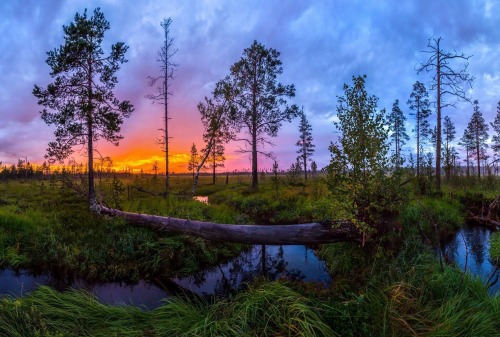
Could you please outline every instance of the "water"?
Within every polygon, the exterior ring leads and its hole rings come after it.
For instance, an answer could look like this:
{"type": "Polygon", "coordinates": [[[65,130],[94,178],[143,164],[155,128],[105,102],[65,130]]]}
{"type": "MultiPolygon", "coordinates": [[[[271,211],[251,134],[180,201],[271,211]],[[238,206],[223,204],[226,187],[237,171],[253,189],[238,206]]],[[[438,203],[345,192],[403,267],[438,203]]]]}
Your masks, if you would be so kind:
{"type": "Polygon", "coordinates": [[[90,292],[102,303],[110,305],[131,305],[140,307],[146,310],[151,310],[161,305],[164,299],[172,296],[173,291],[185,290],[202,295],[228,296],[242,290],[247,284],[257,276],[262,275],[274,280],[280,277],[297,280],[312,281],[317,281],[325,285],[330,284],[330,277],[325,268],[325,264],[315,256],[312,250],[304,246],[260,246],[254,246],[248,251],[244,252],[237,257],[214,268],[197,273],[188,277],[173,279],[173,284],[162,286],[141,281],[133,285],[121,283],[89,283],[79,279],[65,280],[49,274],[33,275],[26,271],[15,272],[9,269],[0,270],[0,297],[5,296],[20,297],[32,292],[40,285],[46,285],[61,291],[71,288],[76,289],[84,289],[90,292]]]}
{"type": "Polygon", "coordinates": [[[262,276],[274,280],[278,278],[283,278],[294,280],[319,282],[325,286],[331,283],[330,276],[326,269],[325,263],[316,257],[313,250],[301,245],[276,246],[272,245],[254,245],[251,250],[243,253],[237,258],[209,270],[194,274],[187,277],[174,279],[175,283],[192,292],[202,295],[228,296],[233,295],[242,290],[257,276],[262,276]]]}
{"type": "MultiPolygon", "coordinates": [[[[489,256],[489,239],[492,231],[487,228],[475,226],[465,226],[454,235],[453,239],[445,244],[445,258],[449,261],[454,262],[463,270],[467,259],[467,271],[474,275],[478,275],[485,283],[495,268],[489,256]]],[[[489,288],[489,294],[500,294],[500,279],[496,284],[489,288]]],[[[497,271],[493,279],[498,275],[500,275],[500,271],[497,271]]]]}
{"type": "Polygon", "coordinates": [[[151,310],[161,305],[163,299],[171,296],[169,292],[155,285],[142,281],[132,285],[121,283],[106,282],[92,283],[86,282],[80,279],[75,279],[70,281],[61,279],[55,276],[47,274],[35,275],[25,271],[16,272],[10,269],[5,269],[0,271],[0,296],[20,297],[26,295],[35,290],[40,285],[45,285],[61,291],[71,288],[81,290],[85,290],[91,293],[102,303],[110,305],[132,305],[141,307],[147,310],[151,310]]]}

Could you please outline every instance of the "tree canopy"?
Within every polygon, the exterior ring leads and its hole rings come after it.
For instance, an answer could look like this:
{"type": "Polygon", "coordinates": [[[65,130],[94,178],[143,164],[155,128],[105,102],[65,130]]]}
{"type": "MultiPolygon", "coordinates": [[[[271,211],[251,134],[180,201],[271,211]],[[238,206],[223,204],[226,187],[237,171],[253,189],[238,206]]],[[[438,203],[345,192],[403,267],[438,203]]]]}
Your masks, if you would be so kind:
{"type": "Polygon", "coordinates": [[[67,26],[63,26],[64,36],[64,44],[57,48],[48,52],[47,63],[52,70],[50,74],[54,81],[45,88],[34,85],[33,95],[38,99],[38,104],[45,107],[41,112],[41,117],[48,125],[55,125],[55,141],[49,143],[46,156],[52,162],[56,160],[61,162],[72,154],[75,146],[82,146],[86,148],[88,161],[88,198],[91,208],[98,207],[94,187],[94,170],[93,165],[94,143],[100,139],[104,139],[117,146],[122,137],[119,133],[124,119],[130,116],[134,109],[129,101],[119,101],[114,95],[113,90],[118,81],[116,74],[122,64],[126,62],[125,55],[128,48],[122,41],[112,45],[109,55],[105,56],[102,47],[105,32],[111,27],[98,7],[90,18],[85,10],[83,14],[76,13],[74,21],[67,26]]]}

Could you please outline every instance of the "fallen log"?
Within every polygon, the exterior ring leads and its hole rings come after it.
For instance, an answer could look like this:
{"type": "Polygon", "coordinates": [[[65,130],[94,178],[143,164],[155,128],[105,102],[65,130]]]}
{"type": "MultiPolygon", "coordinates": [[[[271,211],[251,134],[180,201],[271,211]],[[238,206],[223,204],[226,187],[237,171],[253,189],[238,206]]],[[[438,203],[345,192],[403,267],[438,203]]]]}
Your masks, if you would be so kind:
{"type": "Polygon", "coordinates": [[[126,212],[101,206],[101,214],[119,216],[128,221],[163,231],[172,231],[199,237],[212,241],[219,241],[248,244],[305,245],[321,244],[339,242],[362,242],[362,235],[358,230],[354,223],[348,220],[338,220],[329,222],[286,225],[246,225],[224,224],[144,214],[126,212]]]}

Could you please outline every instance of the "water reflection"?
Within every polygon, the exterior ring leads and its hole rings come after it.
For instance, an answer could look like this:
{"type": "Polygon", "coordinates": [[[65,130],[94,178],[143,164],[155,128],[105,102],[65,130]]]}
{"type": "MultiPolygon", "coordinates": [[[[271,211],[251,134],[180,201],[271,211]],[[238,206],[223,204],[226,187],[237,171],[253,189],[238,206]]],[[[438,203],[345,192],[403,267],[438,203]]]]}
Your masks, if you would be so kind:
{"type": "Polygon", "coordinates": [[[163,299],[171,296],[167,290],[152,284],[144,281],[140,281],[136,284],[129,284],[117,282],[91,283],[78,279],[63,277],[54,274],[50,275],[49,274],[35,275],[26,271],[20,271],[16,272],[10,269],[5,269],[0,272],[0,296],[5,295],[13,297],[21,297],[35,290],[40,285],[45,285],[53,288],[59,291],[63,291],[71,288],[79,290],[85,290],[91,293],[102,303],[110,305],[131,305],[141,307],[147,310],[151,310],[161,305],[163,299]]]}
{"type": "Polygon", "coordinates": [[[234,259],[209,270],[193,274],[188,277],[162,281],[156,280],[155,285],[141,280],[137,284],[115,283],[91,283],[65,275],[47,274],[35,275],[26,271],[15,272],[9,269],[0,270],[0,296],[5,295],[16,297],[23,296],[35,290],[40,285],[47,285],[59,291],[70,289],[83,289],[91,293],[102,303],[112,305],[134,305],[150,310],[160,306],[164,298],[170,297],[175,293],[190,291],[197,294],[224,297],[233,295],[240,291],[257,276],[265,275],[268,279],[287,278],[293,280],[318,281],[326,284],[330,284],[330,278],[323,261],[318,260],[313,251],[305,246],[254,246],[248,251],[244,252],[234,259]]]}
{"type": "Polygon", "coordinates": [[[281,246],[255,245],[248,251],[243,253],[235,259],[211,269],[191,275],[187,277],[172,280],[182,287],[198,294],[225,297],[233,295],[242,290],[257,276],[263,276],[271,280],[282,278],[293,280],[316,281],[326,285],[330,283],[330,278],[323,261],[318,260],[313,251],[305,246],[281,246]]]}
{"type": "MultiPolygon", "coordinates": [[[[463,270],[467,263],[467,271],[474,275],[478,275],[485,283],[496,267],[491,262],[489,256],[489,241],[491,230],[483,227],[474,226],[472,227],[464,227],[457,232],[452,240],[446,243],[445,248],[445,258],[451,262],[455,262],[463,270]]],[[[492,294],[500,292],[500,283],[498,282],[488,290],[492,294]]]]}

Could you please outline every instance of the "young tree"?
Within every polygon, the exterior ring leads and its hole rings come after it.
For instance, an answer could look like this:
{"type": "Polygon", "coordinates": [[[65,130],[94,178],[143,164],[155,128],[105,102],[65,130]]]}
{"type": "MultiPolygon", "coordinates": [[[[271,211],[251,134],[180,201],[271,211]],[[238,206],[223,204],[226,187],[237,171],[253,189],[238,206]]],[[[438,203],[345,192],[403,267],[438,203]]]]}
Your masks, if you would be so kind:
{"type": "Polygon", "coordinates": [[[444,140],[443,156],[444,158],[444,168],[447,181],[449,181],[451,171],[454,165],[454,161],[455,151],[454,147],[451,144],[455,138],[456,131],[453,122],[449,116],[444,116],[444,126],[443,130],[444,140]]]}
{"type": "Polygon", "coordinates": [[[191,148],[190,157],[189,162],[188,160],[188,165],[187,167],[188,171],[192,171],[193,179],[195,178],[195,170],[197,167],[199,163],[199,157],[197,149],[195,143],[193,143],[191,148]]]}
{"type": "Polygon", "coordinates": [[[406,134],[406,129],[404,124],[406,120],[406,118],[403,113],[399,106],[399,101],[395,99],[391,113],[387,116],[389,127],[392,132],[390,136],[393,140],[395,148],[396,168],[400,168],[403,162],[401,155],[401,148],[410,137],[406,134]]]}
{"type": "Polygon", "coordinates": [[[472,56],[465,56],[465,54],[461,53],[443,51],[440,46],[441,38],[430,38],[428,44],[428,50],[423,52],[431,55],[429,59],[419,67],[417,73],[424,71],[429,72],[433,72],[431,90],[436,90],[436,105],[437,121],[436,126],[437,130],[436,135],[436,163],[435,167],[436,173],[436,186],[437,192],[441,192],[441,146],[442,142],[441,113],[442,108],[448,106],[454,106],[456,103],[446,103],[443,96],[450,95],[466,101],[471,101],[466,95],[466,91],[462,84],[466,84],[472,87],[473,78],[468,74],[468,62],[459,70],[454,69],[451,64],[455,60],[467,61],[472,56]]]}
{"type": "Polygon", "coordinates": [[[314,146],[316,145],[312,144],[313,139],[312,134],[312,127],[309,123],[304,112],[303,107],[300,113],[300,121],[299,130],[300,134],[299,139],[296,144],[299,148],[297,152],[299,155],[297,159],[301,161],[303,165],[304,173],[304,177],[307,182],[307,161],[311,161],[311,157],[314,152],[314,146]]]}
{"type": "Polygon", "coordinates": [[[160,65],[161,75],[154,77],[148,76],[149,86],[154,87],[158,82],[157,93],[153,94],[148,94],[146,97],[154,102],[159,101],[164,107],[164,113],[163,117],[164,121],[164,129],[159,129],[164,133],[157,142],[157,143],[161,145],[165,154],[165,163],[166,167],[165,172],[166,176],[165,187],[165,195],[168,195],[169,191],[169,144],[168,121],[170,119],[169,114],[169,97],[173,95],[170,90],[171,82],[174,78],[174,72],[178,69],[178,64],[172,62],[173,56],[177,53],[178,49],[173,46],[174,39],[172,37],[170,33],[170,26],[172,22],[171,17],[163,20],[160,24],[164,33],[164,44],[159,53],[159,57],[158,61],[160,65]]]}
{"type": "Polygon", "coordinates": [[[61,162],[72,154],[74,145],[85,145],[87,150],[88,194],[88,200],[90,207],[93,211],[98,211],[100,207],[96,198],[94,183],[94,166],[93,162],[94,142],[102,138],[116,145],[122,137],[119,133],[123,119],[129,117],[134,110],[132,105],[127,101],[120,102],[113,94],[113,90],[118,80],[115,74],[119,69],[121,64],[126,62],[125,53],[128,48],[122,41],[111,46],[110,56],[104,56],[104,52],[101,46],[105,31],[111,27],[100,10],[96,9],[91,17],[87,18],[87,10],[81,15],[77,13],[72,24],[63,27],[65,41],[63,45],[49,52],[46,62],[52,69],[51,76],[56,79],[44,89],[35,84],[33,94],[38,100],[38,104],[48,108],[41,111],[41,117],[47,124],[56,126],[55,136],[56,140],[49,143],[46,156],[52,162],[56,160],[61,162]]]}
{"type": "Polygon", "coordinates": [[[474,149],[473,156],[477,161],[478,174],[478,178],[481,179],[481,168],[480,161],[486,157],[486,148],[489,146],[486,142],[488,138],[488,125],[486,124],[478,105],[478,99],[473,102],[474,106],[474,111],[470,121],[468,125],[468,129],[472,136],[474,149]]]}
{"type": "MultiPolygon", "coordinates": [[[[215,184],[216,180],[216,171],[217,167],[224,167],[224,163],[225,159],[224,154],[225,151],[224,140],[219,136],[214,139],[214,143],[210,150],[208,154],[210,159],[209,163],[208,168],[212,170],[212,183],[215,184]]],[[[200,152],[204,153],[208,150],[205,148],[200,152]]]]}
{"type": "Polygon", "coordinates": [[[466,152],[466,156],[464,160],[466,163],[466,175],[468,179],[470,176],[470,158],[472,157],[472,153],[474,144],[474,139],[473,135],[471,131],[471,128],[467,127],[464,131],[462,138],[460,140],[459,145],[460,145],[464,148],[466,152]]]}
{"type": "Polygon", "coordinates": [[[260,149],[266,144],[272,144],[267,138],[277,136],[278,131],[284,121],[289,121],[298,115],[298,109],[296,105],[289,106],[286,99],[295,96],[295,85],[283,85],[277,81],[277,76],[282,74],[283,70],[279,52],[271,48],[267,49],[255,40],[250,47],[244,50],[242,58],[230,67],[230,76],[224,81],[229,81],[229,87],[233,88],[232,101],[232,121],[237,132],[245,129],[250,138],[237,139],[245,142],[245,148],[241,148],[240,152],[250,152],[252,167],[252,189],[258,189],[258,154],[270,155],[260,149]]]}
{"type": "Polygon", "coordinates": [[[496,116],[494,122],[490,123],[495,133],[492,138],[493,143],[491,147],[495,155],[495,156],[500,157],[500,100],[497,105],[497,111],[496,116]]]}
{"type": "Polygon", "coordinates": [[[345,198],[347,210],[362,224],[373,225],[382,210],[388,210],[397,206],[400,199],[397,192],[399,188],[398,175],[386,175],[389,166],[386,124],[384,111],[377,111],[377,97],[368,95],[365,89],[365,76],[353,77],[353,86],[344,85],[344,96],[338,97],[337,114],[339,121],[334,123],[341,133],[339,143],[331,143],[329,149],[331,153],[331,161],[327,168],[329,189],[335,194],[345,198]]]}
{"type": "Polygon", "coordinates": [[[430,104],[428,98],[428,93],[423,83],[417,81],[413,86],[413,90],[407,103],[412,111],[415,112],[409,114],[415,116],[416,122],[415,127],[413,131],[416,135],[416,144],[417,148],[416,161],[416,170],[417,180],[420,176],[420,168],[422,165],[422,155],[420,152],[421,147],[430,134],[430,126],[428,120],[427,120],[430,115],[430,104]]]}
{"type": "Polygon", "coordinates": [[[199,171],[203,168],[206,161],[212,155],[213,181],[215,185],[215,170],[217,166],[222,166],[216,162],[223,160],[224,148],[224,144],[233,139],[234,135],[230,126],[229,113],[230,113],[229,104],[231,91],[227,81],[221,81],[216,84],[212,99],[205,97],[205,103],[198,103],[198,109],[201,115],[201,119],[205,130],[203,136],[205,143],[205,148],[201,151],[203,155],[196,169],[195,177],[193,181],[192,192],[194,196],[199,176],[199,171]]]}

